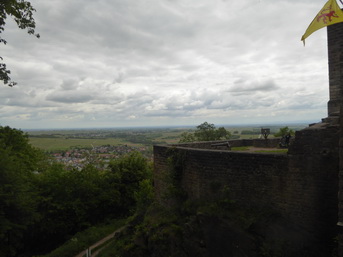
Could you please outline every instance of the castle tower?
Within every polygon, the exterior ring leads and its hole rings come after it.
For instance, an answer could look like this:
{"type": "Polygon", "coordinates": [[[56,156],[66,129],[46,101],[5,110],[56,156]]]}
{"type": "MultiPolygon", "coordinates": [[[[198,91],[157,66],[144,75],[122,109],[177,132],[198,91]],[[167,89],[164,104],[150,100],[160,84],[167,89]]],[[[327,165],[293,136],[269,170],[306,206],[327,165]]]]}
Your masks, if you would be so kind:
{"type": "Polygon", "coordinates": [[[329,88],[329,92],[330,98],[328,104],[328,115],[327,122],[332,123],[340,124],[339,149],[339,164],[338,207],[338,246],[338,256],[343,257],[343,23],[338,23],[327,27],[328,43],[329,88]]]}
{"type": "Polygon", "coordinates": [[[327,27],[328,43],[329,88],[329,94],[330,98],[328,104],[328,118],[325,120],[330,123],[340,124],[340,134],[339,151],[340,166],[339,205],[338,225],[343,226],[343,128],[343,112],[342,114],[343,108],[343,23],[338,23],[327,27]]]}
{"type": "Polygon", "coordinates": [[[329,123],[335,122],[337,125],[339,116],[340,108],[343,102],[343,23],[336,23],[338,24],[331,25],[327,27],[328,43],[328,53],[329,75],[329,91],[328,114],[328,118],[329,123]]]}

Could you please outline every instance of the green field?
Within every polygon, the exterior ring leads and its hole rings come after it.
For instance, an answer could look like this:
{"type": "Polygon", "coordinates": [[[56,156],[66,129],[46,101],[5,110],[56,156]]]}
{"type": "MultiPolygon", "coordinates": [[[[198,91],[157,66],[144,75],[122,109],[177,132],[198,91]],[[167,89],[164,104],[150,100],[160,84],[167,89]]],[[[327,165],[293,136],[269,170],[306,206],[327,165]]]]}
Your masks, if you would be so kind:
{"type": "MultiPolygon", "coordinates": [[[[184,132],[194,132],[196,128],[167,128],[123,129],[109,129],[105,130],[97,129],[61,130],[53,130],[31,131],[28,132],[30,142],[32,145],[45,151],[56,151],[67,150],[71,148],[90,148],[105,145],[151,146],[157,144],[171,144],[178,143],[180,139],[180,135],[184,132]]],[[[241,139],[254,139],[260,136],[259,132],[262,127],[255,127],[243,126],[241,127],[225,127],[232,135],[241,139]]],[[[271,132],[269,138],[273,138],[273,133],[277,132],[281,126],[270,126],[271,132]]],[[[290,129],[297,130],[304,128],[307,125],[301,125],[297,126],[289,126],[290,129]]]]}
{"type": "Polygon", "coordinates": [[[90,148],[105,145],[124,145],[140,147],[141,146],[151,146],[154,144],[170,144],[177,143],[180,138],[180,134],[187,130],[177,129],[167,129],[135,130],[67,130],[31,131],[28,133],[30,142],[32,145],[45,151],[54,151],[67,150],[71,148],[90,148]]]}
{"type": "Polygon", "coordinates": [[[60,131],[56,137],[56,133],[53,137],[51,134],[40,134],[36,132],[34,136],[29,136],[29,140],[32,145],[45,151],[54,151],[67,150],[71,148],[89,148],[106,145],[114,145],[112,146],[121,145],[135,146],[137,147],[151,145],[155,143],[163,143],[168,144],[177,143],[179,140],[181,132],[173,132],[167,131],[163,133],[149,133],[145,136],[150,140],[148,143],[141,142],[129,142],[131,141],[124,138],[105,137],[107,138],[71,138],[69,133],[62,136],[60,131]]]}
{"type": "Polygon", "coordinates": [[[44,138],[30,137],[29,139],[31,144],[35,147],[39,148],[46,151],[52,151],[67,150],[71,148],[90,148],[98,146],[107,145],[122,145],[139,146],[143,146],[140,144],[135,144],[124,141],[120,139],[115,138],[97,139],[82,139],[58,138],[44,138]]]}

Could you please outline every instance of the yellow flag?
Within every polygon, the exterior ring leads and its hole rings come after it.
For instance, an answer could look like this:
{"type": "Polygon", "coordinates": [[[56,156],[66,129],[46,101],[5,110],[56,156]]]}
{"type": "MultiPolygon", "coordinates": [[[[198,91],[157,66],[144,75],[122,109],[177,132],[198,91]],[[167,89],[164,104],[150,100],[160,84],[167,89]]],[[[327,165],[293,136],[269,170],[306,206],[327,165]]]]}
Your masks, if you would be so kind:
{"type": "Polygon", "coordinates": [[[314,32],[322,28],[336,23],[343,22],[343,12],[338,5],[336,1],[337,0],[329,0],[319,12],[307,29],[305,33],[302,37],[301,39],[304,43],[305,45],[305,39],[314,32]]]}

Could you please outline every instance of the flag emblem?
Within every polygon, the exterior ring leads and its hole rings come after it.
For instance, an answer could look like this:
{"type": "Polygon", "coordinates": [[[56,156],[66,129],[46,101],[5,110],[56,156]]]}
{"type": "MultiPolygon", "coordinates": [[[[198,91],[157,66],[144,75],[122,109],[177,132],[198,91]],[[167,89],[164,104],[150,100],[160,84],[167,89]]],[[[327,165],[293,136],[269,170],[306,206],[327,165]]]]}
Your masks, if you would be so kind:
{"type": "Polygon", "coordinates": [[[315,31],[327,26],[341,22],[343,22],[343,12],[338,5],[336,1],[337,0],[329,0],[319,12],[311,23],[308,27],[305,33],[302,37],[301,39],[304,43],[305,45],[305,39],[315,31]]]}
{"type": "Polygon", "coordinates": [[[329,22],[332,22],[332,17],[336,18],[340,18],[339,17],[333,9],[332,11],[332,7],[330,4],[329,8],[325,9],[321,12],[322,14],[317,17],[317,22],[320,22],[322,20],[323,23],[326,24],[327,24],[329,19],[329,22]]]}

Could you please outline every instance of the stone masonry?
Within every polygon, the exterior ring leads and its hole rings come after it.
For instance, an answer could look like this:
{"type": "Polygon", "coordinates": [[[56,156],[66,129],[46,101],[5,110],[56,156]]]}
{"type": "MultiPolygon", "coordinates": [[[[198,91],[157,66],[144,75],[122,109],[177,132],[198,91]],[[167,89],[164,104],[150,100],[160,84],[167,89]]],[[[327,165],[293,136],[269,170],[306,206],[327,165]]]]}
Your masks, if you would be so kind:
{"type": "Polygon", "coordinates": [[[342,53],[343,45],[343,23],[339,23],[327,27],[328,43],[328,49],[329,81],[329,91],[330,99],[328,103],[328,112],[329,118],[335,117],[337,119],[339,114],[343,99],[343,51],[342,53]]]}

